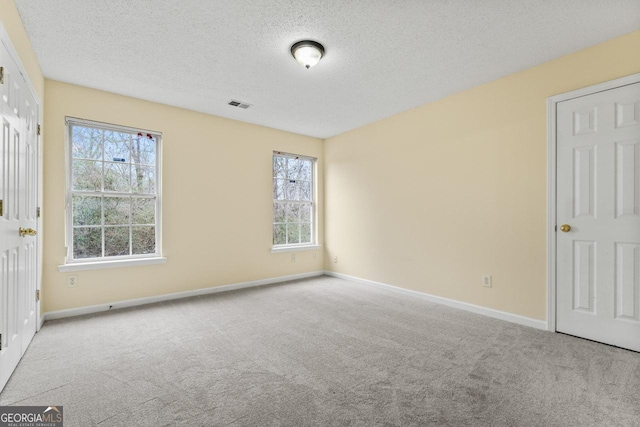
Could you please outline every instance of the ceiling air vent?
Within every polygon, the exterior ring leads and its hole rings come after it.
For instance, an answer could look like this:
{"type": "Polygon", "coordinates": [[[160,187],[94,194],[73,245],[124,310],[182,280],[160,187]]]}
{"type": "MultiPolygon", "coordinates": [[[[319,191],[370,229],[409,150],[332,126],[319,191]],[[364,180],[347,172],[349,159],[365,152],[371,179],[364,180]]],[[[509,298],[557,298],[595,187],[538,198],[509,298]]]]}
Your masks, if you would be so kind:
{"type": "Polygon", "coordinates": [[[228,103],[228,105],[241,108],[243,109],[247,109],[252,106],[251,105],[251,104],[240,102],[242,101],[230,100],[228,103]]]}

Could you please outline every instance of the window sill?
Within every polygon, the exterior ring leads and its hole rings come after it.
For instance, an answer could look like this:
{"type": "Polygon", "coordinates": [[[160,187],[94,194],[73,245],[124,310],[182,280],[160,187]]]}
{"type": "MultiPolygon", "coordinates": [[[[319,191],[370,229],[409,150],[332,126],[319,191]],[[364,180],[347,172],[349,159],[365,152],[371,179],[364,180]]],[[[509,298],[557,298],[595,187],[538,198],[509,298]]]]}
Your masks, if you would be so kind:
{"type": "Polygon", "coordinates": [[[302,245],[298,246],[288,246],[276,247],[272,247],[271,252],[272,253],[295,252],[300,251],[313,250],[317,250],[321,248],[321,245],[302,245]]]}
{"type": "Polygon", "coordinates": [[[153,257],[151,258],[145,258],[122,260],[107,261],[70,263],[58,266],[59,272],[67,272],[89,270],[95,270],[136,266],[159,264],[163,264],[167,262],[167,257],[153,257]]]}

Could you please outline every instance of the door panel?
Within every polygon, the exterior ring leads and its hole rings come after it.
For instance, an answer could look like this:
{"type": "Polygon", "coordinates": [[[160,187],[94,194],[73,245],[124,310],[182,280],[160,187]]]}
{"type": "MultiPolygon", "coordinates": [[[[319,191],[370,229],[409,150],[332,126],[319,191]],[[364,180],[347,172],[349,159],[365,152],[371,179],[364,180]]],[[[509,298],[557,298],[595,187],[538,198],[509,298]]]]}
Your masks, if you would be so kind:
{"type": "Polygon", "coordinates": [[[0,145],[0,198],[3,208],[0,217],[0,389],[4,387],[35,333],[37,320],[37,304],[36,300],[38,243],[35,236],[19,236],[20,228],[37,229],[37,169],[38,165],[37,106],[17,65],[11,58],[4,44],[0,42],[0,64],[4,69],[4,84],[0,84],[0,107],[2,130],[0,145]]]}
{"type": "Polygon", "coordinates": [[[2,256],[3,275],[0,290],[2,297],[2,305],[0,309],[2,316],[2,323],[0,331],[2,335],[2,346],[0,352],[0,387],[3,387],[20,359],[22,352],[22,344],[19,325],[20,289],[20,241],[17,231],[20,226],[19,183],[21,141],[19,128],[20,124],[16,112],[18,104],[19,85],[13,82],[17,74],[12,61],[7,61],[8,53],[1,43],[0,59],[4,68],[5,83],[1,85],[2,91],[3,149],[3,214],[0,218],[0,252],[2,256]]]}
{"type": "Polygon", "coordinates": [[[621,217],[626,215],[638,217],[640,210],[640,195],[637,189],[640,188],[640,141],[635,141],[616,142],[616,217],[621,217]]]}
{"type": "Polygon", "coordinates": [[[581,217],[587,217],[596,218],[595,208],[596,204],[595,175],[596,147],[594,146],[580,147],[574,149],[574,218],[581,217]]]}
{"type": "MultiPolygon", "coordinates": [[[[23,228],[37,229],[37,150],[37,124],[35,120],[37,116],[36,103],[28,90],[23,90],[21,100],[21,121],[24,137],[24,172],[22,176],[23,184],[21,193],[23,197],[23,215],[21,223],[23,228]]],[[[22,354],[24,354],[36,331],[37,317],[36,295],[37,283],[37,239],[34,235],[21,238],[22,251],[24,255],[23,293],[25,301],[21,304],[22,354]]]]}
{"type": "Polygon", "coordinates": [[[590,313],[594,313],[595,297],[595,264],[596,242],[592,241],[574,241],[574,268],[575,266],[573,281],[573,309],[576,310],[590,313]]]}
{"type": "Polygon", "coordinates": [[[570,231],[557,233],[557,285],[556,330],[594,340],[640,351],[640,119],[640,83],[637,83],[557,103],[557,222],[571,226],[570,231]]]}
{"type": "Polygon", "coordinates": [[[615,290],[616,318],[636,322],[640,321],[640,244],[626,243],[616,243],[616,256],[615,269],[616,285],[615,290]]]}

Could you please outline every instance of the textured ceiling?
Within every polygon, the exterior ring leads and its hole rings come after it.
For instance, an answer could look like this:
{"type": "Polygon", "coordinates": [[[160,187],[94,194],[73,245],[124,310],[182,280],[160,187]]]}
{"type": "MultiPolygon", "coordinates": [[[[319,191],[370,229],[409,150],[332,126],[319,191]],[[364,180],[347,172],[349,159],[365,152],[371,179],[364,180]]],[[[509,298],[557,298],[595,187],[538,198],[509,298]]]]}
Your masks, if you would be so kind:
{"type": "Polygon", "coordinates": [[[326,138],[624,34],[640,29],[640,3],[636,0],[328,0],[15,0],[45,77],[302,134],[326,138]],[[306,71],[289,54],[291,44],[306,37],[323,43],[327,54],[317,66],[306,71]],[[248,111],[226,105],[231,98],[253,104],[248,111]]]}

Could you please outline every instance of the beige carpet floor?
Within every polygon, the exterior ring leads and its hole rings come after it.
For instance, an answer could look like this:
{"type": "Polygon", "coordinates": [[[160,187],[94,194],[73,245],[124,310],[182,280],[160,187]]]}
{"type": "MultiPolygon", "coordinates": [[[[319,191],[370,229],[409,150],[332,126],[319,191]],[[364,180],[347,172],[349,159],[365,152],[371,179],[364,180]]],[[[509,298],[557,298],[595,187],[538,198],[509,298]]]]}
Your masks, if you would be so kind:
{"type": "Polygon", "coordinates": [[[65,426],[423,426],[640,426],[640,354],[568,336],[545,332],[457,310],[401,294],[327,277],[317,278],[48,322],[39,332],[0,397],[0,405],[64,405],[65,426]]]}

